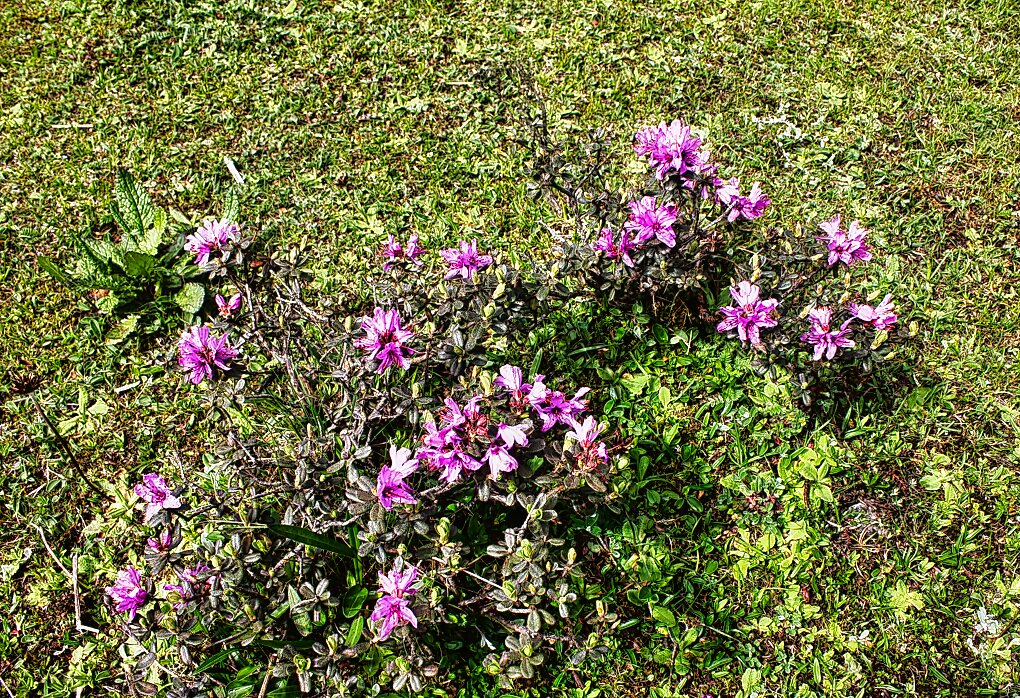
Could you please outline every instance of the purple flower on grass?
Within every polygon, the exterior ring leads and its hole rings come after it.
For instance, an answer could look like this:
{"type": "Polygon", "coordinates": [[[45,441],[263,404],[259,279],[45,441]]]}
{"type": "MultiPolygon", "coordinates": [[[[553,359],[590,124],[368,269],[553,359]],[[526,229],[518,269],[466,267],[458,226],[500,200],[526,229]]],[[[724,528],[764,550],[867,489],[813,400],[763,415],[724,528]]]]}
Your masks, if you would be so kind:
{"type": "Polygon", "coordinates": [[[147,538],[147,546],[152,553],[160,555],[168,553],[172,549],[173,543],[173,537],[169,529],[162,532],[158,538],[153,537],[147,538]]]}
{"type": "Polygon", "coordinates": [[[418,628],[418,619],[409,606],[408,597],[417,592],[412,586],[417,579],[418,569],[413,566],[401,573],[396,565],[387,575],[379,573],[381,597],[377,601],[375,608],[370,616],[371,621],[380,624],[377,630],[379,640],[385,640],[398,625],[409,624],[413,627],[418,628]]]}
{"type": "Polygon", "coordinates": [[[471,240],[470,243],[462,240],[459,244],[459,249],[453,248],[441,250],[440,254],[449,265],[449,269],[444,278],[448,280],[459,275],[465,279],[469,279],[480,269],[490,265],[493,260],[491,256],[479,254],[477,247],[477,240],[471,240]]]}
{"type": "Polygon", "coordinates": [[[825,307],[812,309],[809,314],[811,325],[810,331],[801,335],[801,341],[814,345],[813,361],[820,361],[824,355],[827,360],[831,360],[839,348],[850,348],[855,346],[855,342],[849,338],[851,331],[848,327],[854,318],[847,319],[839,329],[832,329],[831,324],[831,310],[825,307]]]}
{"type": "Polygon", "coordinates": [[[413,331],[402,329],[401,319],[396,309],[384,310],[378,307],[374,309],[373,317],[362,319],[361,327],[366,333],[366,337],[354,341],[355,346],[367,351],[369,360],[378,359],[377,373],[382,374],[392,365],[396,364],[406,371],[410,365],[409,355],[415,352],[405,345],[414,335],[413,331]]]}
{"type": "Polygon", "coordinates": [[[583,423],[578,423],[575,419],[570,422],[573,429],[567,433],[567,438],[574,440],[580,448],[578,456],[578,462],[581,467],[587,469],[594,469],[608,461],[608,452],[604,443],[597,440],[602,431],[601,427],[592,416],[588,416],[583,423]]]}
{"type": "Polygon", "coordinates": [[[401,448],[391,445],[390,450],[391,465],[382,467],[378,475],[376,493],[383,508],[388,511],[392,510],[394,502],[412,505],[418,503],[413,492],[405,481],[407,477],[417,470],[418,461],[411,456],[411,450],[407,448],[401,448]]]}
{"type": "Polygon", "coordinates": [[[618,243],[614,241],[614,237],[611,229],[607,227],[602,230],[598,239],[592,246],[594,250],[603,252],[606,258],[611,260],[619,259],[627,266],[633,268],[634,262],[630,256],[630,252],[638,247],[631,241],[628,230],[621,231],[618,243]]]}
{"type": "Polygon", "coordinates": [[[698,173],[706,165],[707,155],[701,150],[702,140],[692,134],[690,127],[675,119],[668,127],[664,122],[657,126],[652,126],[641,129],[636,133],[634,150],[640,156],[647,156],[650,162],[656,169],[656,177],[661,180],[674,173],[682,175],[691,169],[698,173]]]}
{"type": "Polygon", "coordinates": [[[875,307],[868,305],[864,305],[850,304],[849,309],[850,313],[855,317],[863,321],[872,323],[875,329],[880,330],[885,330],[892,326],[898,319],[895,313],[895,308],[891,294],[887,294],[879,305],[875,307]]]}
{"type": "Polygon", "coordinates": [[[241,309],[242,301],[240,293],[233,295],[228,301],[223,295],[217,294],[215,299],[218,309],[219,316],[223,318],[230,318],[241,309]]]}
{"type": "Polygon", "coordinates": [[[420,246],[419,239],[417,234],[412,234],[408,239],[406,248],[396,241],[393,235],[388,235],[388,240],[383,249],[383,253],[387,260],[383,266],[384,271],[389,271],[398,260],[405,259],[410,261],[419,266],[423,263],[417,258],[426,253],[424,248],[420,246]]]}
{"type": "Polygon", "coordinates": [[[379,641],[387,639],[394,629],[401,625],[409,624],[416,629],[418,625],[417,618],[406,599],[395,597],[391,595],[385,595],[378,600],[375,608],[370,616],[370,620],[380,624],[377,630],[379,641]]]}
{"type": "Polygon", "coordinates": [[[180,610],[188,600],[194,599],[197,592],[203,592],[211,587],[214,577],[207,577],[202,585],[198,576],[211,570],[206,564],[199,563],[196,567],[177,572],[181,584],[167,584],[163,586],[164,591],[176,593],[179,599],[173,605],[173,610],[180,610]]]}
{"type": "Polygon", "coordinates": [[[721,308],[720,312],[724,315],[724,319],[717,325],[717,332],[727,332],[735,328],[741,341],[756,347],[761,346],[760,329],[777,326],[778,319],[773,315],[779,301],[772,299],[760,301],[760,288],[746,280],[740,282],[737,287],[730,287],[730,293],[736,305],[721,308]]]}
{"type": "Polygon", "coordinates": [[[846,232],[840,228],[841,216],[837,215],[831,219],[820,224],[819,226],[825,234],[817,239],[826,243],[829,252],[828,263],[830,267],[840,262],[850,266],[858,261],[867,262],[872,258],[869,245],[864,241],[868,231],[861,226],[858,221],[852,222],[846,232]]]}
{"type": "Polygon", "coordinates": [[[238,356],[237,350],[231,347],[226,336],[218,337],[210,332],[209,328],[204,326],[195,326],[185,331],[178,343],[179,354],[179,365],[190,373],[190,381],[196,385],[207,379],[212,379],[214,367],[224,371],[230,370],[229,362],[238,356]]]}
{"type": "Polygon", "coordinates": [[[639,200],[630,202],[628,205],[631,210],[630,218],[625,224],[625,230],[633,234],[636,243],[643,244],[654,238],[658,239],[661,243],[671,248],[675,246],[675,235],[672,228],[678,216],[678,212],[675,206],[671,204],[659,205],[655,197],[647,196],[639,200]]]}
{"type": "Polygon", "coordinates": [[[186,238],[185,248],[196,255],[196,263],[200,266],[206,266],[212,253],[220,251],[223,246],[239,241],[240,231],[236,224],[223,220],[209,220],[199,227],[196,232],[186,238]]]}
{"type": "Polygon", "coordinates": [[[139,572],[133,566],[129,566],[119,572],[115,584],[105,589],[106,593],[116,602],[116,611],[121,612],[127,611],[129,615],[129,620],[133,620],[137,612],[146,602],[149,594],[143,589],[139,572]]]}
{"type": "Polygon", "coordinates": [[[739,187],[739,178],[734,177],[717,189],[717,198],[722,205],[728,207],[727,220],[733,222],[740,218],[747,220],[752,220],[764,215],[765,210],[770,203],[770,199],[763,194],[759,182],[755,182],[747,196],[741,195],[739,187]]]}
{"type": "Polygon", "coordinates": [[[177,509],[181,507],[181,501],[173,494],[164,478],[156,473],[144,474],[142,482],[134,486],[134,493],[147,503],[145,514],[146,522],[162,509],[177,509]]]}
{"type": "Polygon", "coordinates": [[[578,390],[573,398],[567,398],[561,391],[549,391],[544,400],[534,406],[539,415],[543,419],[542,432],[548,431],[558,423],[569,424],[573,418],[583,412],[587,406],[586,401],[581,399],[590,389],[585,387],[578,390]]]}

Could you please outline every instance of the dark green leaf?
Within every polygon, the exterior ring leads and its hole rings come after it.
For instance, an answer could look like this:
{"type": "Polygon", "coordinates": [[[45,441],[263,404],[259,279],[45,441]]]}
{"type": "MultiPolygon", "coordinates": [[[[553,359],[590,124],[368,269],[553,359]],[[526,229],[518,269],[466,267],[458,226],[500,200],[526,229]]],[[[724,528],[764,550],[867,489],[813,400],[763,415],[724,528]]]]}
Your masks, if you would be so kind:
{"type": "Polygon", "coordinates": [[[325,550],[347,557],[355,558],[357,554],[354,548],[345,542],[330,536],[319,534],[297,526],[277,524],[267,526],[268,531],[272,534],[286,538],[298,543],[325,550]]]}

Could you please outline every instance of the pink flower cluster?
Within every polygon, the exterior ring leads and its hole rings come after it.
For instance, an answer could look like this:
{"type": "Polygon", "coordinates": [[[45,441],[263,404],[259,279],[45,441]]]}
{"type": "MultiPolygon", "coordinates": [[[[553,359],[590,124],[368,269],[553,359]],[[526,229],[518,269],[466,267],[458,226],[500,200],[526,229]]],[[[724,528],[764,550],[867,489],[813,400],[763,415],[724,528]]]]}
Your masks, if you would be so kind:
{"type": "Polygon", "coordinates": [[[369,618],[378,625],[378,640],[386,640],[397,626],[408,624],[415,628],[418,628],[418,619],[410,607],[409,598],[418,591],[414,588],[420,570],[414,565],[401,572],[399,563],[387,574],[379,573],[379,581],[381,597],[377,600],[375,608],[369,618]]]}
{"type": "Polygon", "coordinates": [[[867,262],[872,258],[869,245],[865,241],[868,231],[861,226],[859,221],[853,221],[845,231],[841,227],[841,216],[837,215],[819,226],[825,234],[816,239],[825,243],[829,251],[828,266],[833,266],[841,262],[851,267],[856,261],[867,262]]]}
{"type": "Polygon", "coordinates": [[[419,257],[425,254],[426,250],[419,244],[419,239],[417,234],[413,234],[409,237],[405,248],[396,240],[393,235],[388,235],[388,240],[383,249],[383,253],[387,260],[383,266],[384,271],[389,271],[395,264],[401,260],[407,260],[418,266],[423,264],[419,257]]]}
{"type": "MultiPolygon", "coordinates": [[[[422,467],[437,474],[440,481],[451,484],[459,481],[466,472],[475,472],[487,466],[491,478],[498,481],[503,474],[516,471],[519,465],[514,450],[529,445],[530,419],[513,425],[485,410],[486,399],[476,395],[462,405],[448,397],[436,420],[425,424],[420,447],[412,454],[411,449],[390,446],[390,464],[382,466],[377,477],[376,494],[383,508],[390,511],[395,504],[416,505],[417,499],[407,480],[422,467]]],[[[608,459],[605,445],[597,440],[601,431],[592,417],[579,424],[577,420],[588,408],[584,396],[590,391],[583,387],[570,397],[545,385],[543,375],[537,375],[531,383],[524,383],[522,371],[516,366],[504,365],[494,383],[504,391],[511,412],[519,416],[530,410],[542,421],[541,431],[545,432],[560,424],[572,427],[575,441],[580,445],[583,467],[593,467],[598,462],[605,463],[608,459]]]]}
{"type": "MultiPolygon", "coordinates": [[[[886,295],[878,306],[851,304],[849,308],[850,316],[837,327],[833,325],[832,309],[820,306],[809,311],[810,329],[799,337],[804,342],[814,346],[812,361],[832,360],[840,348],[853,348],[856,344],[852,337],[852,323],[857,320],[869,323],[877,330],[886,330],[898,321],[891,295],[886,295]]],[[[777,301],[773,299],[761,301],[759,287],[747,281],[741,281],[737,287],[731,287],[730,294],[737,305],[720,308],[724,318],[717,326],[718,332],[727,332],[736,328],[740,340],[759,349],[763,345],[760,335],[760,329],[773,327],[778,324],[777,301]]]]}
{"type": "Polygon", "coordinates": [[[355,340],[354,344],[368,353],[369,360],[378,360],[377,373],[381,374],[394,364],[405,370],[410,367],[410,355],[416,353],[406,345],[414,336],[413,332],[402,327],[401,319],[396,309],[384,310],[376,307],[371,318],[367,317],[362,320],[361,327],[366,333],[365,337],[355,340]]]}
{"type": "Polygon", "coordinates": [[[647,157],[654,168],[656,177],[661,180],[671,175],[684,175],[690,172],[703,175],[709,166],[709,153],[702,148],[702,140],[694,135],[689,126],[675,119],[669,126],[663,122],[656,126],[651,126],[640,129],[635,136],[634,152],[639,156],[647,157]]]}
{"type": "Polygon", "coordinates": [[[493,258],[489,255],[479,254],[477,240],[461,241],[459,247],[441,250],[440,254],[448,264],[449,268],[444,278],[448,280],[460,276],[465,279],[470,279],[483,268],[492,264],[493,258]]]}
{"type": "Polygon", "coordinates": [[[195,326],[185,331],[178,343],[179,355],[178,363],[184,369],[190,372],[190,381],[196,385],[207,379],[211,379],[215,368],[227,372],[230,367],[229,363],[238,355],[237,350],[231,347],[226,337],[220,337],[212,334],[207,326],[195,326]]]}
{"type": "Polygon", "coordinates": [[[208,220],[192,234],[187,237],[185,243],[185,249],[196,255],[196,264],[205,268],[214,253],[218,252],[226,245],[238,242],[240,238],[240,229],[237,224],[224,220],[208,220]]]}

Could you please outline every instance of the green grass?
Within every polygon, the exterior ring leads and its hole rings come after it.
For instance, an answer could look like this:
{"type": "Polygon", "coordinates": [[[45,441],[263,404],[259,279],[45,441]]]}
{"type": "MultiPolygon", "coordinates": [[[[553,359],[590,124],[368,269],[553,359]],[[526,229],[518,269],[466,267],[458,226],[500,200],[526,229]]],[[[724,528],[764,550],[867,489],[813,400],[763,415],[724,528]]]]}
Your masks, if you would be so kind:
{"type": "MultiPolygon", "coordinates": [[[[1020,148],[1015,131],[1020,108],[1020,11],[1013,2],[789,2],[452,2],[341,3],[14,2],[0,6],[0,483],[0,676],[14,695],[97,695],[120,676],[116,634],[101,596],[119,562],[126,525],[113,498],[92,495],[38,414],[40,407],[60,427],[90,479],[113,492],[176,450],[186,463],[198,463],[206,433],[193,419],[198,397],[172,373],[171,338],[104,347],[110,321],[39,273],[37,254],[67,260],[65,234],[104,224],[117,166],[132,170],[159,203],[193,214],[212,212],[229,182],[222,157],[232,157],[258,194],[247,223],[271,241],[309,240],[317,249],[325,288],[364,267],[384,233],[414,229],[430,242],[479,233],[497,245],[543,238],[544,225],[569,225],[524,192],[524,154],[512,144],[513,107],[519,84],[493,82],[507,64],[527,67],[550,104],[556,130],[568,137],[602,126],[616,133],[622,164],[635,125],[680,116],[705,129],[720,160],[742,176],[762,180],[774,203],[768,225],[810,225],[837,212],[864,220],[882,247],[869,282],[891,290],[920,329],[920,345],[903,356],[900,385],[887,396],[856,399],[816,431],[782,394],[771,394],[723,342],[656,344],[598,360],[649,380],[611,386],[613,419],[658,445],[671,424],[679,427],[665,450],[649,449],[648,471],[632,473],[633,495],[647,499],[648,512],[606,538],[623,567],[634,572],[615,609],[639,618],[611,655],[613,671],[587,669],[576,677],[615,696],[663,685],[664,695],[983,695],[1017,682],[1020,594],[1020,447],[1018,267],[1020,263],[1020,148]],[[71,584],[46,551],[35,524],[67,569],[76,555],[84,621],[102,632],[75,631],[71,584]],[[1002,635],[978,654],[967,645],[982,605],[1001,619],[1002,635]],[[679,626],[669,629],[649,615],[649,605],[672,609],[679,626]],[[834,503],[811,498],[824,485],[834,503]]],[[[594,360],[564,367],[579,372],[595,369],[594,360]]]]}

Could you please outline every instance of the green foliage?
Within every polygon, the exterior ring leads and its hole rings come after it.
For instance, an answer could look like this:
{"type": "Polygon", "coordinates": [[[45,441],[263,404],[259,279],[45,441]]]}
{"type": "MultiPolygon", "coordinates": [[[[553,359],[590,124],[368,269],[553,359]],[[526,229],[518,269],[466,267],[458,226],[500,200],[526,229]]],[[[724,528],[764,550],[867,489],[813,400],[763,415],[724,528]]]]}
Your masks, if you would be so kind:
{"type": "Polygon", "coordinates": [[[165,211],[154,204],[145,188],[126,169],[119,169],[114,188],[115,200],[111,205],[111,215],[119,230],[119,239],[95,239],[90,233],[70,237],[70,244],[79,255],[70,271],[62,269],[51,259],[40,257],[40,267],[56,281],[74,292],[86,295],[101,313],[123,316],[105,340],[110,345],[119,344],[141,327],[149,332],[175,326],[182,320],[188,323],[201,309],[205,300],[204,286],[187,280],[197,276],[199,272],[183,252],[184,233],[175,234],[165,211]]]}

